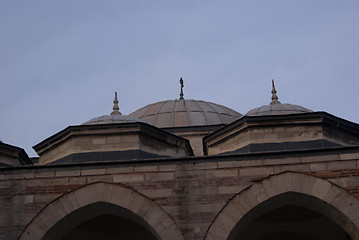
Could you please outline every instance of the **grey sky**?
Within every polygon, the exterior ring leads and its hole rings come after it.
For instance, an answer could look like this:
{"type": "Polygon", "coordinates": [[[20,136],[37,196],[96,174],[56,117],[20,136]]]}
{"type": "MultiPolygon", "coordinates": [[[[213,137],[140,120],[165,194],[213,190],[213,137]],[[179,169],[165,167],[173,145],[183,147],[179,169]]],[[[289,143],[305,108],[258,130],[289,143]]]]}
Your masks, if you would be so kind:
{"type": "Polygon", "coordinates": [[[148,104],[163,100],[179,98],[179,78],[183,76],[185,98],[210,101],[230,107],[244,114],[251,109],[270,103],[271,79],[275,79],[279,102],[297,104],[318,111],[324,111],[354,122],[359,122],[358,100],[359,52],[359,0],[306,0],[188,1],[144,1],[42,0],[0,0],[0,140],[25,149],[30,156],[36,156],[32,146],[70,125],[80,124],[94,117],[111,113],[114,91],[118,91],[120,110],[123,114],[128,114],[148,104]]]}

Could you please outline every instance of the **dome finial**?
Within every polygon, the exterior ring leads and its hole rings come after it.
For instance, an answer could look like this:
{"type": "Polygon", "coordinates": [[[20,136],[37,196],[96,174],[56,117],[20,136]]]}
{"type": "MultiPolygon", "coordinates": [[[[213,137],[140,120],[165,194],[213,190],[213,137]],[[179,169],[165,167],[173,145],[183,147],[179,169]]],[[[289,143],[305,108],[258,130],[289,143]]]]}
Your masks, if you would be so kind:
{"type": "Polygon", "coordinates": [[[110,114],[113,115],[121,114],[119,111],[118,101],[117,96],[117,92],[115,92],[115,98],[113,102],[114,104],[113,108],[113,112],[110,114]]]}
{"type": "Polygon", "coordinates": [[[271,94],[272,92],[272,98],[271,98],[272,100],[270,104],[271,105],[276,104],[280,104],[280,101],[279,103],[278,98],[276,94],[277,92],[275,88],[274,81],[272,78],[272,89],[271,94]]]}
{"type": "Polygon", "coordinates": [[[181,85],[181,89],[180,96],[179,100],[183,100],[184,99],[183,95],[184,97],[183,90],[184,85],[183,81],[182,76],[179,81],[181,85]]]}

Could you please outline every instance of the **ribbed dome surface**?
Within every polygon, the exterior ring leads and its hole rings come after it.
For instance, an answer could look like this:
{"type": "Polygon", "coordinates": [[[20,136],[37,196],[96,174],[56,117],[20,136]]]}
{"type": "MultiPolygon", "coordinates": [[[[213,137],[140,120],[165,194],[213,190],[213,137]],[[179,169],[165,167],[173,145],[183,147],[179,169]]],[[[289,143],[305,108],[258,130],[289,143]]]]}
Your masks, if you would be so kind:
{"type": "Polygon", "coordinates": [[[83,125],[88,125],[105,124],[118,123],[137,122],[142,122],[147,123],[143,120],[132,116],[127,115],[117,114],[115,115],[105,115],[98,117],[92,119],[82,124],[83,125]]]}
{"type": "Polygon", "coordinates": [[[298,105],[288,104],[283,104],[277,103],[279,104],[265,105],[251,110],[245,115],[248,116],[254,116],[273,115],[277,115],[296,114],[311,112],[314,112],[311,110],[298,105]]]}
{"type": "Polygon", "coordinates": [[[173,127],[202,126],[208,125],[227,124],[239,119],[242,115],[239,113],[231,109],[221,105],[200,100],[190,100],[185,99],[181,100],[172,100],[162,101],[148,105],[130,114],[132,117],[140,118],[153,125],[160,128],[173,127]]]}

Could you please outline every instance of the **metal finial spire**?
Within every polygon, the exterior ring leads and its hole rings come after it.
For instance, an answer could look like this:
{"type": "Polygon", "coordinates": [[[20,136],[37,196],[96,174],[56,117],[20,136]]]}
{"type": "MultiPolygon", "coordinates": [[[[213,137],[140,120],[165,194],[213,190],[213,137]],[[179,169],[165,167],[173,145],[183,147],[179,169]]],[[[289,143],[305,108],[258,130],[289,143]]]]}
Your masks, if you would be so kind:
{"type": "Polygon", "coordinates": [[[179,100],[183,100],[184,98],[183,99],[184,94],[183,93],[183,89],[184,85],[182,77],[181,77],[179,81],[180,81],[181,87],[180,97],[179,100]]]}
{"type": "Polygon", "coordinates": [[[121,114],[119,111],[118,101],[117,96],[117,92],[115,92],[115,98],[113,102],[114,104],[113,109],[113,113],[112,111],[111,115],[121,114]]]}
{"type": "Polygon", "coordinates": [[[276,94],[277,92],[275,88],[274,81],[272,78],[272,89],[271,94],[272,92],[272,98],[271,98],[272,100],[270,104],[272,105],[275,104],[280,104],[280,102],[278,100],[278,96],[276,94]]]}

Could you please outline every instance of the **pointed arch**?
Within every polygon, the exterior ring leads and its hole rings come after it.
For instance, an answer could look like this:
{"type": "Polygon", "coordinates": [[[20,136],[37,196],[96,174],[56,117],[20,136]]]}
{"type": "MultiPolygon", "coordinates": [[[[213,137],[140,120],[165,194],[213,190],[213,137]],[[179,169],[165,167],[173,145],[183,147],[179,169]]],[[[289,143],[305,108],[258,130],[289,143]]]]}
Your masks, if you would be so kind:
{"type": "Polygon", "coordinates": [[[159,239],[169,239],[184,240],[183,235],[174,221],[165,211],[152,200],[131,188],[122,186],[118,184],[107,183],[101,182],[97,182],[81,187],[61,196],[46,206],[27,226],[20,236],[18,240],[40,240],[61,221],[66,221],[68,216],[78,210],[92,205],[109,206],[116,206],[131,214],[141,221],[145,227],[159,239]]]}
{"type": "Polygon", "coordinates": [[[337,224],[349,234],[352,239],[359,239],[359,220],[357,214],[359,210],[359,200],[351,195],[343,189],[332,183],[326,180],[316,177],[301,173],[291,172],[285,172],[275,175],[273,175],[261,181],[250,186],[239,193],[223,207],[223,209],[219,212],[207,231],[205,238],[207,240],[220,240],[229,239],[232,232],[250,212],[262,203],[273,198],[290,193],[300,194],[320,203],[324,206],[321,213],[337,224]]]}

